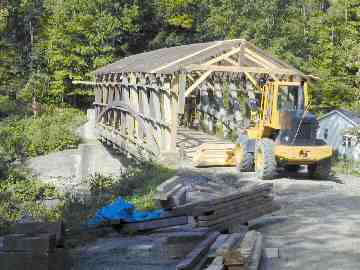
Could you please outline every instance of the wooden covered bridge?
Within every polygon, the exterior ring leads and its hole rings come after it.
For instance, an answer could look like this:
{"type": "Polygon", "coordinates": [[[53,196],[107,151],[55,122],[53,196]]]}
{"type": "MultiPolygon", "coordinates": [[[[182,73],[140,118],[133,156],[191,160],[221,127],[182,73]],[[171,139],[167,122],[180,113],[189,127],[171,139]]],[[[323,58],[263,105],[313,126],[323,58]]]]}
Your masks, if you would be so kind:
{"type": "MultiPolygon", "coordinates": [[[[246,126],[245,108],[241,101],[241,95],[253,100],[260,80],[298,80],[305,77],[301,72],[242,39],[193,44],[161,49],[130,56],[108,65],[95,71],[96,77],[96,82],[80,82],[94,87],[97,128],[102,139],[109,141],[124,151],[133,155],[148,158],[155,158],[178,153],[179,141],[184,142],[194,140],[197,146],[196,136],[200,133],[185,131],[183,127],[200,129],[211,134],[220,133],[224,135],[237,134],[238,129],[246,126]]],[[[198,143],[203,142],[198,137],[198,143]]],[[[211,138],[205,136],[205,140],[211,138]]]]}

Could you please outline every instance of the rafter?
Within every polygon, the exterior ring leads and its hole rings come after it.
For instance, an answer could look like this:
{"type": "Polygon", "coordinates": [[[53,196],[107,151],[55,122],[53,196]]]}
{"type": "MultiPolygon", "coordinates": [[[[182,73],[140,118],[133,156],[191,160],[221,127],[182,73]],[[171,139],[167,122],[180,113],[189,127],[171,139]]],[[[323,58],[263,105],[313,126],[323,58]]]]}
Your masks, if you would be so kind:
{"type": "Polygon", "coordinates": [[[194,90],[204,81],[209,77],[212,72],[212,71],[208,70],[210,71],[207,71],[203,74],[187,89],[185,93],[185,97],[189,96],[193,90],[194,90]]]}
{"type": "Polygon", "coordinates": [[[256,67],[233,66],[209,65],[201,65],[192,64],[194,65],[190,65],[185,69],[188,71],[195,71],[193,70],[202,71],[207,71],[228,72],[239,73],[243,72],[258,73],[265,74],[274,73],[279,74],[296,75],[296,71],[289,69],[275,69],[256,67]]]}

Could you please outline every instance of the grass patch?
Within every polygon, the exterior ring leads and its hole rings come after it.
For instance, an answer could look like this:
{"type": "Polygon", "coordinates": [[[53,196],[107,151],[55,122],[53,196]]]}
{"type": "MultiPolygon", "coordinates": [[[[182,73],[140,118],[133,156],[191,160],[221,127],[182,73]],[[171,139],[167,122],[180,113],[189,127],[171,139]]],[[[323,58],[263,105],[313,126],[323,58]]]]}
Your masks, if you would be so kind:
{"type": "Polygon", "coordinates": [[[360,176],[360,162],[358,162],[353,160],[339,159],[334,159],[332,162],[332,169],[335,173],[336,174],[343,174],[347,175],[360,176]]]}
{"type": "Polygon", "coordinates": [[[156,187],[161,183],[174,175],[176,171],[172,169],[167,168],[155,163],[141,163],[124,170],[122,176],[117,178],[98,175],[94,175],[88,179],[90,186],[90,195],[86,196],[78,194],[59,194],[56,190],[54,186],[42,183],[34,179],[27,179],[24,175],[14,171],[10,173],[8,179],[0,181],[0,235],[8,232],[12,224],[20,219],[25,215],[29,215],[38,220],[52,221],[62,219],[65,223],[67,229],[73,232],[81,230],[89,219],[95,216],[96,212],[102,207],[114,201],[117,197],[121,196],[135,205],[137,209],[144,210],[151,210],[155,209],[155,202],[154,197],[156,187]],[[60,204],[54,209],[47,209],[42,202],[44,200],[55,199],[60,200],[60,204]]]}

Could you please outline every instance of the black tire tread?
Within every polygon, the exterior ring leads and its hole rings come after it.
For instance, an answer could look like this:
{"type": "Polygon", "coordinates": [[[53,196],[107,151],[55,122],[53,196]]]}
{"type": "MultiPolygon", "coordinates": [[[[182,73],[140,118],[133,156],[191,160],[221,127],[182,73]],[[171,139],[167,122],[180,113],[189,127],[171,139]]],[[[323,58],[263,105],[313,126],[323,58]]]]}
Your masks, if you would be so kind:
{"type": "Polygon", "coordinates": [[[331,159],[329,158],[322,160],[314,164],[308,165],[308,172],[310,177],[316,179],[328,179],[331,173],[331,159]]]}
{"type": "Polygon", "coordinates": [[[274,143],[271,139],[265,138],[260,140],[259,140],[256,145],[256,149],[255,154],[256,155],[258,149],[260,146],[263,150],[264,154],[264,165],[262,169],[263,170],[257,170],[256,173],[259,179],[268,180],[274,178],[276,174],[277,166],[277,164],[274,152],[274,143]]]}
{"type": "Polygon", "coordinates": [[[241,162],[236,164],[236,167],[239,172],[248,172],[253,171],[254,157],[253,153],[248,152],[244,152],[244,155],[241,161],[241,162]]]}

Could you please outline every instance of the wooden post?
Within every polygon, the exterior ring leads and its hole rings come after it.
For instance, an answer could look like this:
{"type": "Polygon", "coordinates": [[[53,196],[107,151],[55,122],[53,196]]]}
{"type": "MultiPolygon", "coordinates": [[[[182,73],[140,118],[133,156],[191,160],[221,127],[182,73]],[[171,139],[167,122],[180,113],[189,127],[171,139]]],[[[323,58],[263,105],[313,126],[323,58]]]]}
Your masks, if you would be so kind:
{"type": "MultiPolygon", "coordinates": [[[[183,79],[185,79],[181,77],[185,75],[175,75],[172,80],[171,83],[171,138],[170,151],[176,153],[177,151],[176,143],[177,141],[178,118],[178,114],[181,109],[179,107],[179,98],[181,90],[181,84],[183,79]]],[[[183,90],[184,92],[185,90],[185,86],[183,90]]],[[[186,74],[185,77],[186,79],[186,74]]]]}
{"type": "MultiPolygon", "coordinates": [[[[132,131],[131,124],[132,124],[131,117],[126,112],[122,112],[122,119],[121,121],[123,126],[122,131],[124,138],[128,138],[130,135],[132,131]]],[[[129,81],[127,75],[128,74],[123,74],[122,83],[122,102],[129,104],[129,92],[128,87],[129,81]]]]}
{"type": "MultiPolygon", "coordinates": [[[[167,123],[172,124],[172,110],[171,83],[172,83],[170,78],[164,78],[163,85],[164,91],[165,89],[163,96],[163,104],[164,112],[163,110],[164,121],[167,123]]],[[[166,151],[170,151],[171,147],[171,129],[167,127],[163,129],[164,135],[163,133],[164,139],[164,150],[166,151]]]]}
{"type": "Polygon", "coordinates": [[[201,108],[202,120],[200,121],[201,123],[201,127],[205,127],[205,131],[209,131],[209,125],[208,120],[209,118],[207,113],[206,113],[210,107],[209,104],[208,90],[206,84],[204,83],[202,83],[200,87],[200,92],[201,108]]]}
{"type": "MultiPolygon", "coordinates": [[[[157,79],[155,75],[150,75],[151,90],[150,95],[150,108],[152,113],[151,116],[156,120],[161,120],[160,101],[160,96],[158,84],[157,79]]],[[[155,132],[158,142],[160,149],[163,149],[164,143],[161,132],[161,127],[159,124],[155,123],[156,132],[155,132]]]]}
{"type": "MultiPolygon", "coordinates": [[[[138,114],[139,110],[139,103],[138,90],[136,85],[137,83],[137,79],[134,73],[131,73],[130,76],[130,83],[129,87],[130,95],[130,105],[138,114]]],[[[139,125],[136,120],[135,117],[132,117],[133,121],[132,126],[133,126],[133,130],[132,137],[137,140],[139,137],[139,125]]]]}
{"type": "MultiPolygon", "coordinates": [[[[148,115],[146,111],[145,113],[146,107],[147,102],[148,104],[147,98],[145,84],[146,84],[146,80],[144,74],[138,74],[138,76],[137,81],[139,85],[138,88],[138,95],[139,113],[141,113],[143,115],[148,115]]],[[[139,138],[143,144],[144,142],[145,144],[145,132],[139,128],[139,138]]],[[[147,125],[146,121],[144,121],[144,125],[147,125]]]]}

